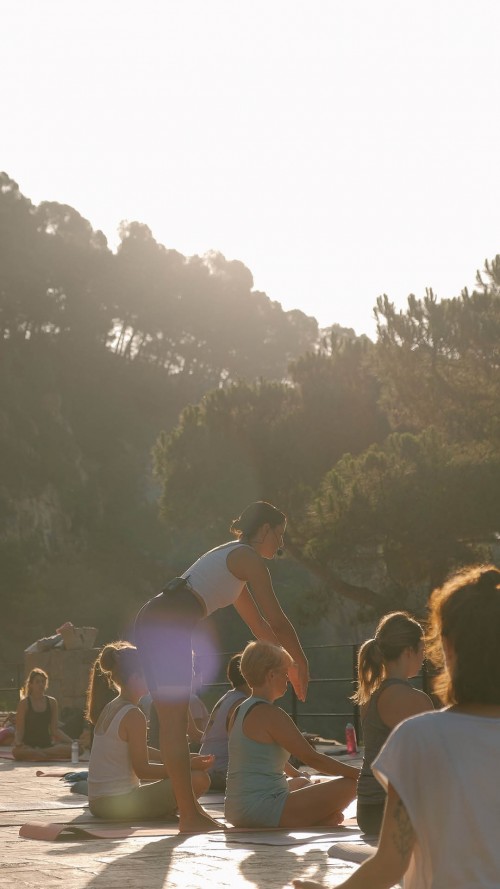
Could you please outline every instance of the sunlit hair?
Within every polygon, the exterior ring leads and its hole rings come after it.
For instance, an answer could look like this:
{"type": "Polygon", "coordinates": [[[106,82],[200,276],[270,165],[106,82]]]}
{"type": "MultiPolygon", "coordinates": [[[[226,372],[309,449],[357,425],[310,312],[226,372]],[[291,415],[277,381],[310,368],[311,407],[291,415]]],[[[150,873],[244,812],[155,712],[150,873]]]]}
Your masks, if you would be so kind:
{"type": "Polygon", "coordinates": [[[427,650],[432,662],[443,670],[434,681],[434,690],[445,705],[461,705],[471,703],[500,705],[500,659],[498,655],[498,647],[500,635],[500,570],[492,565],[480,565],[463,569],[450,577],[442,587],[435,589],[430,598],[430,610],[427,643],[427,650]],[[446,640],[452,647],[454,656],[452,665],[445,665],[441,640],[446,640]]]}
{"type": "Polygon", "coordinates": [[[228,681],[229,681],[234,689],[246,683],[245,679],[241,672],[240,667],[242,652],[240,652],[231,657],[228,663],[226,673],[228,681]]]}
{"type": "Polygon", "coordinates": [[[31,670],[21,691],[21,698],[26,698],[30,693],[31,689],[31,685],[33,681],[36,677],[42,677],[45,681],[46,688],[48,685],[49,678],[47,673],[43,669],[39,668],[35,668],[31,670]]]}
{"type": "Polygon", "coordinates": [[[239,538],[252,538],[261,527],[266,524],[273,528],[286,523],[286,516],[273,505],[265,501],[257,501],[246,507],[238,518],[234,519],[230,527],[230,532],[235,536],[239,538]]]}
{"type": "Polygon", "coordinates": [[[118,694],[123,686],[127,683],[131,676],[142,671],[138,651],[134,646],[125,641],[118,641],[105,646],[94,663],[91,671],[86,701],[86,717],[94,726],[100,714],[105,705],[118,694]]]}
{"type": "Polygon", "coordinates": [[[293,663],[293,659],[285,649],[265,641],[252,641],[245,648],[241,656],[240,669],[243,676],[248,685],[252,688],[259,686],[265,681],[267,675],[270,671],[288,667],[293,663]]]}
{"type": "Polygon", "coordinates": [[[406,648],[410,648],[416,652],[424,635],[423,628],[409,613],[402,611],[388,613],[379,621],[374,638],[367,640],[361,647],[358,654],[358,687],[351,699],[360,705],[367,702],[372,694],[379,688],[386,675],[386,665],[397,660],[406,648]]]}

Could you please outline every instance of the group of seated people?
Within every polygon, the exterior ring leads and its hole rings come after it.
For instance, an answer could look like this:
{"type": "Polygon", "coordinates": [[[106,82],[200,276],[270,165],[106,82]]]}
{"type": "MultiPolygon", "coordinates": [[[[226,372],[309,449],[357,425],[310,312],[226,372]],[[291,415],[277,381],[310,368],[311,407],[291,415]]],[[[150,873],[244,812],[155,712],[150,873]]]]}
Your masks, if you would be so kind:
{"type": "MultiPolygon", "coordinates": [[[[500,570],[490,565],[459,572],[431,595],[428,633],[408,612],[395,611],[380,619],[374,638],[361,645],[358,661],[358,686],[354,699],[361,709],[364,755],[361,770],[344,760],[317,752],[282,709],[273,705],[286,693],[291,657],[283,648],[265,641],[253,641],[227,665],[230,689],[214,706],[198,753],[191,754],[191,777],[197,799],[209,789],[225,790],[225,819],[239,828],[330,826],[342,824],[344,810],[357,796],[357,818],[360,831],[379,842],[377,853],[341,885],[374,889],[393,886],[407,871],[408,886],[499,886],[500,860],[496,832],[499,811],[494,777],[500,741],[500,670],[496,653],[500,631],[500,570]],[[436,691],[445,707],[435,713],[431,698],[408,681],[419,673],[426,654],[439,669],[436,691]],[[314,777],[300,772],[289,763],[292,756],[318,773],[314,777]],[[461,843],[469,849],[467,879],[458,871],[465,866],[461,843]]],[[[139,705],[147,690],[137,649],[127,641],[105,645],[94,666],[88,695],[88,717],[94,728],[88,780],[89,807],[97,817],[115,819],[171,817],[177,803],[159,750],[148,746],[148,722],[139,705]]],[[[53,754],[70,741],[57,730],[57,704],[46,693],[46,676],[31,675],[19,708],[15,756],[21,760],[35,723],[40,744],[49,738],[53,754]]],[[[296,879],[296,889],[312,889],[320,884],[296,879]]]]}

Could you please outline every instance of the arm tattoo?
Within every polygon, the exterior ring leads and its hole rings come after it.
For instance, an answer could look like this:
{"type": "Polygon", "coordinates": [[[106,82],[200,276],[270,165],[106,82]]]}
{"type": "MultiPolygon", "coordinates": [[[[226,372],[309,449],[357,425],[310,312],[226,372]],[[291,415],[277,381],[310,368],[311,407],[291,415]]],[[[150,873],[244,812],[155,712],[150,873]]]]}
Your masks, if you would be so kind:
{"type": "Polygon", "coordinates": [[[396,826],[393,835],[394,846],[399,853],[402,860],[405,861],[411,852],[414,844],[414,831],[406,809],[401,799],[399,799],[396,805],[394,813],[394,821],[396,826]]]}

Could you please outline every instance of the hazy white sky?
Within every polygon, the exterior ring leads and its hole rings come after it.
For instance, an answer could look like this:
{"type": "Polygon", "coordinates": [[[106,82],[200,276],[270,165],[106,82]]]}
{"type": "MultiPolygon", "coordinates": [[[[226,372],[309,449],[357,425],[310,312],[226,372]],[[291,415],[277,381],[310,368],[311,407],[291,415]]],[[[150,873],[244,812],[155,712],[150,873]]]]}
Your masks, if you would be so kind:
{"type": "Polygon", "coordinates": [[[445,298],[474,283],[476,269],[500,251],[500,166],[499,159],[500,3],[496,0],[221,0],[6,0],[0,3],[1,53],[0,165],[35,203],[51,199],[72,205],[116,245],[118,224],[123,218],[148,223],[158,241],[187,255],[215,249],[246,264],[254,275],[255,285],[288,309],[296,307],[316,316],[322,327],[335,322],[373,335],[372,308],[383,291],[401,307],[410,291],[421,297],[427,285],[445,298]]]}

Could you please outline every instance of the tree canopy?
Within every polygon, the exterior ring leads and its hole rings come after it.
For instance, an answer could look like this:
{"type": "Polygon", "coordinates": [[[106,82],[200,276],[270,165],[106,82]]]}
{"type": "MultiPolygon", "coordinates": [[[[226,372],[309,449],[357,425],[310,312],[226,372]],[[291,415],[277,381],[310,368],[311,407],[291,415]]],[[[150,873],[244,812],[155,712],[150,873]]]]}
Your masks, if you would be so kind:
{"type": "Polygon", "coordinates": [[[377,613],[405,603],[411,590],[425,595],[456,564],[495,556],[499,529],[497,513],[500,473],[500,256],[486,262],[473,290],[442,301],[430,290],[420,299],[410,294],[406,310],[397,310],[385,294],[376,302],[377,342],[336,326],[319,332],[316,320],[299,311],[287,312],[253,286],[252,274],[241,260],[228,260],[218,251],[188,257],[157,242],[146,223],[123,221],[118,248],[112,253],[104,236],[72,207],[47,200],[35,206],[6,173],[0,175],[0,438],[3,458],[0,473],[0,553],[3,569],[0,581],[5,627],[14,637],[17,624],[32,622],[48,633],[64,619],[97,624],[108,638],[126,632],[139,604],[204,548],[227,538],[229,521],[254,499],[269,499],[288,514],[286,547],[314,592],[306,608],[316,616],[315,602],[332,603],[343,597],[377,613]]]}

